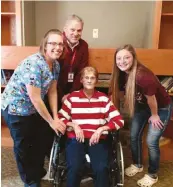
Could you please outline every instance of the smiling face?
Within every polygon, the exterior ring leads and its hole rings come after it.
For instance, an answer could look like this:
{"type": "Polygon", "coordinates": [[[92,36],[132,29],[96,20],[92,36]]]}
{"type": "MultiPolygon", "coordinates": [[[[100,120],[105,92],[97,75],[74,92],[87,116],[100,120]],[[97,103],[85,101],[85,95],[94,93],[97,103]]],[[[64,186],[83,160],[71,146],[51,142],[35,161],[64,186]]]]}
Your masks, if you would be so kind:
{"type": "Polygon", "coordinates": [[[46,43],[45,50],[45,54],[46,58],[52,61],[57,60],[55,59],[60,59],[58,58],[62,55],[63,49],[63,37],[61,35],[54,33],[53,33],[49,35],[46,43]]]}
{"type": "Polygon", "coordinates": [[[116,64],[118,68],[122,71],[125,71],[127,73],[129,72],[133,64],[133,56],[128,50],[124,49],[123,49],[119,51],[118,51],[116,55],[116,64]]]}
{"type": "Polygon", "coordinates": [[[79,21],[75,20],[69,20],[65,27],[64,26],[64,31],[67,38],[69,42],[73,45],[77,43],[81,37],[83,28],[83,23],[79,21]]]}

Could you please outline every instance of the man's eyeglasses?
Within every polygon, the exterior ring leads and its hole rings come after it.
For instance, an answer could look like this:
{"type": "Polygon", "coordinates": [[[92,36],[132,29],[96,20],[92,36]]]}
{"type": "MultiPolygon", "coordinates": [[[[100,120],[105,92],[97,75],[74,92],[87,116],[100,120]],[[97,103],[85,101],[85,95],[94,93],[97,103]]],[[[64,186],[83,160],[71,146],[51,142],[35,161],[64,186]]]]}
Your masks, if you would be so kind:
{"type": "Polygon", "coordinates": [[[53,47],[57,47],[58,46],[63,48],[64,46],[64,44],[63,43],[51,42],[47,42],[47,44],[49,44],[53,46],[53,47]]]}

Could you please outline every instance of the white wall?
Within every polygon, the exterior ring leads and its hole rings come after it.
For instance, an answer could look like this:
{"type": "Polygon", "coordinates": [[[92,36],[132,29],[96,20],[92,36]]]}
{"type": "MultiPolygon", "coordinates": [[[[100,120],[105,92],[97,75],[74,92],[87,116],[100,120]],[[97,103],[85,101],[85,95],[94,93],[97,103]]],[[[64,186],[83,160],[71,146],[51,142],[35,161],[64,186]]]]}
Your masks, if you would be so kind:
{"type": "Polygon", "coordinates": [[[42,37],[49,29],[54,28],[62,29],[67,16],[74,13],[80,16],[84,20],[85,26],[84,24],[83,38],[88,42],[90,47],[113,48],[126,43],[130,43],[136,47],[147,48],[151,48],[152,36],[153,19],[154,13],[154,8],[155,2],[151,1],[133,1],[129,2],[113,1],[92,1],[94,2],[88,1],[60,1],[35,1],[35,13],[36,43],[38,46],[42,37]],[[99,28],[99,39],[93,39],[92,37],[92,28],[99,28]]]}

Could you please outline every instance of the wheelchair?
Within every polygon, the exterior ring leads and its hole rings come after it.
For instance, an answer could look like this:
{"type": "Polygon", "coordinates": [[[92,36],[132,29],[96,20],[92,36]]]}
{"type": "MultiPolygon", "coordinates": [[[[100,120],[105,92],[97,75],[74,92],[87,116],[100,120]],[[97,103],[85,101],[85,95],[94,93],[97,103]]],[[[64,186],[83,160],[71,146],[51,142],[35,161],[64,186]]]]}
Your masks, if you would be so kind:
{"type": "MultiPolygon", "coordinates": [[[[124,186],[124,164],[123,151],[121,143],[119,139],[119,131],[114,131],[109,133],[111,134],[107,135],[109,136],[111,140],[110,155],[111,153],[110,164],[110,170],[109,174],[110,182],[110,187],[120,187],[124,186]]],[[[63,182],[66,180],[66,175],[67,171],[65,159],[63,160],[65,161],[60,160],[60,144],[59,146],[60,139],[62,135],[58,135],[60,136],[55,136],[54,139],[53,146],[52,146],[50,158],[48,172],[48,180],[52,183],[54,187],[61,187],[63,182]]],[[[86,180],[89,176],[89,180],[92,179],[92,172],[89,172],[85,178],[80,182],[83,183],[82,181],[88,181],[86,180]]],[[[87,158],[86,160],[89,162],[87,158]]]]}

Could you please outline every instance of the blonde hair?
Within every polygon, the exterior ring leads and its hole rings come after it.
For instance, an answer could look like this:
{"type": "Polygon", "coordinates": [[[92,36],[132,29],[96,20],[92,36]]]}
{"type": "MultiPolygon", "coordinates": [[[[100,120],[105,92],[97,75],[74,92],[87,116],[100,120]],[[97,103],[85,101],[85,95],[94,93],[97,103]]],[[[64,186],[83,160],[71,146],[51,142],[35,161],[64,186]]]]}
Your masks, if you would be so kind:
{"type": "Polygon", "coordinates": [[[84,23],[82,19],[83,18],[81,18],[78,16],[74,14],[70,15],[69,15],[66,21],[65,25],[68,25],[70,21],[75,20],[78,22],[81,22],[83,26],[84,24],[84,23]]]}
{"type": "Polygon", "coordinates": [[[97,69],[91,66],[86,66],[88,67],[83,68],[80,73],[81,76],[79,77],[82,79],[86,72],[93,72],[94,76],[95,75],[97,82],[98,80],[98,73],[97,69]]]}
{"type": "Polygon", "coordinates": [[[128,75],[128,79],[126,85],[125,91],[126,91],[125,101],[125,105],[129,111],[130,116],[132,117],[134,113],[135,101],[135,96],[136,82],[136,78],[137,66],[139,63],[138,59],[137,61],[137,56],[135,50],[133,46],[129,44],[127,44],[123,46],[118,48],[117,49],[114,55],[114,62],[113,69],[111,77],[111,82],[109,90],[109,94],[113,95],[112,96],[113,104],[114,102],[115,106],[118,106],[119,96],[119,79],[120,71],[116,64],[116,56],[118,52],[124,49],[128,51],[132,54],[133,58],[133,63],[128,75]]]}
{"type": "MultiPolygon", "coordinates": [[[[50,30],[46,33],[42,39],[41,44],[40,42],[39,52],[44,56],[45,56],[46,50],[45,50],[49,36],[52,34],[56,34],[62,36],[62,32],[60,30],[56,29],[52,29],[50,30]]],[[[63,56],[62,54],[61,56],[63,56]]]]}

